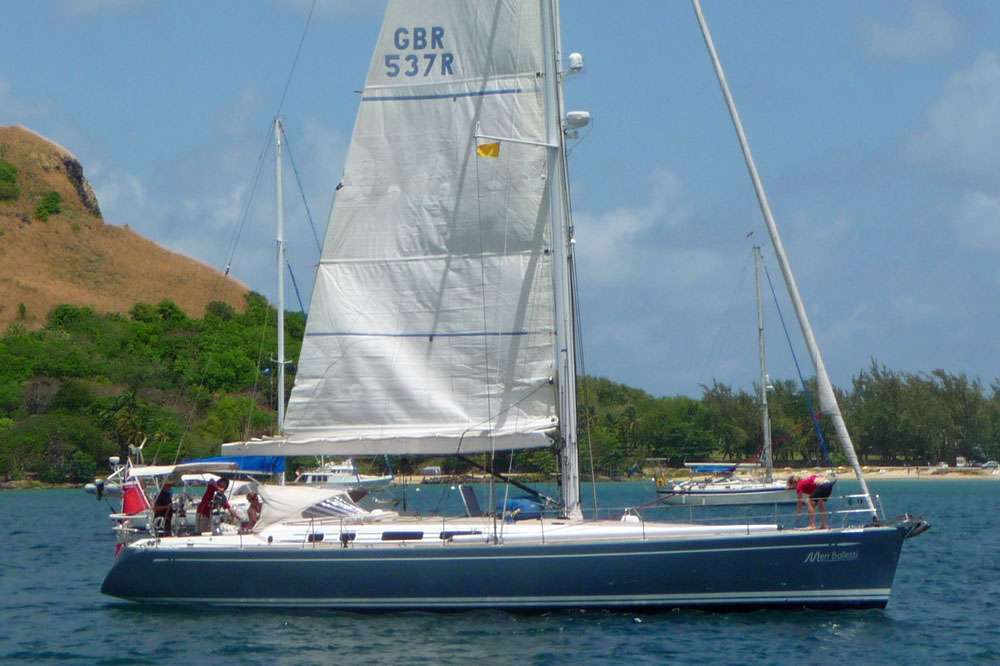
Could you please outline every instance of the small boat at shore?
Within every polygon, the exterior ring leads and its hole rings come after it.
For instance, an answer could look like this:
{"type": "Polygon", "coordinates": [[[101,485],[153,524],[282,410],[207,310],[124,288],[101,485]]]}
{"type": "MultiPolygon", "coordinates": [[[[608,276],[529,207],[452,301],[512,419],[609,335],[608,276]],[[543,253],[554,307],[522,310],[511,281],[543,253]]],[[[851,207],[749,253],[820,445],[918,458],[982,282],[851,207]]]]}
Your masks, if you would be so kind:
{"type": "Polygon", "coordinates": [[[391,485],[395,478],[390,466],[388,475],[361,474],[352,457],[339,462],[329,461],[321,461],[319,468],[302,471],[296,475],[293,484],[327,489],[344,490],[356,501],[371,492],[383,489],[391,485]]]}

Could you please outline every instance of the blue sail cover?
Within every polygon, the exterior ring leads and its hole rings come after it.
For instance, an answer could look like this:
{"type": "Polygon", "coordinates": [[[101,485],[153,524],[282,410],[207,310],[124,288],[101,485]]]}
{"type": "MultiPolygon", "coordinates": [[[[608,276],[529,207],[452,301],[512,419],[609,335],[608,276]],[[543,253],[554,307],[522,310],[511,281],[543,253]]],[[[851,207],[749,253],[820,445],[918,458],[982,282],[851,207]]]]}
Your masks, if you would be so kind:
{"type": "Polygon", "coordinates": [[[276,474],[285,472],[285,456],[218,456],[195,460],[185,461],[185,464],[192,463],[236,463],[238,472],[257,473],[276,474]]]}
{"type": "Polygon", "coordinates": [[[697,473],[711,473],[732,472],[736,470],[737,466],[736,464],[713,463],[685,463],[685,466],[697,473]]]}

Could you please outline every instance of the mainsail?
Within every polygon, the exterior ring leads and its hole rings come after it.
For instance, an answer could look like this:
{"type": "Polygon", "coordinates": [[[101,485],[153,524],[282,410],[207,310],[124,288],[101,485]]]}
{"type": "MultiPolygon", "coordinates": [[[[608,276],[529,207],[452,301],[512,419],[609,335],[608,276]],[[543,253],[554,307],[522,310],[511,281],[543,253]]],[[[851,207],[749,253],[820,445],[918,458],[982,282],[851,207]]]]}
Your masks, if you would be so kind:
{"type": "Polygon", "coordinates": [[[548,192],[544,71],[540,3],[470,3],[437,0],[390,4],[370,68],[343,175],[325,239],[296,376],[287,411],[284,438],[224,446],[224,451],[287,454],[438,454],[547,446],[556,427],[554,290],[548,192]],[[476,135],[511,139],[479,151],[487,141],[476,135]]]}

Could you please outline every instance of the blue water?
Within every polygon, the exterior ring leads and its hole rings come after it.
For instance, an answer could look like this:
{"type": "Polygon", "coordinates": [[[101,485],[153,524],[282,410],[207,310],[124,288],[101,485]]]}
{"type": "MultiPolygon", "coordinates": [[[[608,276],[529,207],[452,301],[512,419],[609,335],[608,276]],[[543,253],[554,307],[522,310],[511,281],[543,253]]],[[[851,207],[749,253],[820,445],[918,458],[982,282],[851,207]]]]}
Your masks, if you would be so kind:
{"type": "MultiPolygon", "coordinates": [[[[158,664],[182,660],[250,664],[564,664],[569,663],[692,664],[953,663],[1000,664],[999,604],[1000,600],[1000,480],[871,481],[872,490],[881,495],[887,514],[918,513],[933,524],[933,530],[905,544],[890,602],[884,611],[762,611],[724,614],[693,611],[650,613],[582,611],[523,614],[499,612],[365,614],[324,611],[270,611],[166,609],[142,607],[102,597],[98,589],[114,555],[106,505],[77,490],[0,492],[0,662],[158,664]]],[[[610,504],[636,504],[653,495],[651,484],[601,484],[600,497],[610,504]]],[[[409,489],[409,503],[434,503],[441,489],[424,487],[421,495],[409,489]]]]}

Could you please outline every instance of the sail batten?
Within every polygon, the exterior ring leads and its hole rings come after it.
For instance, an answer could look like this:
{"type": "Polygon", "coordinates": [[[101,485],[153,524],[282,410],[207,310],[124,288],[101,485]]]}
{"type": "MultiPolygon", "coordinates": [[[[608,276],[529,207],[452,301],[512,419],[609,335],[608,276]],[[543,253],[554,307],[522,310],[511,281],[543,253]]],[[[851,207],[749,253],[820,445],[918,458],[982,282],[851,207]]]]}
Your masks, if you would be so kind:
{"type": "Polygon", "coordinates": [[[321,256],[295,381],[285,419],[285,439],[252,444],[289,455],[475,452],[548,446],[558,425],[555,388],[556,338],[546,123],[540,7],[539,3],[391,2],[371,65],[321,256]],[[478,131],[512,139],[485,158],[479,150],[478,131]]]}

